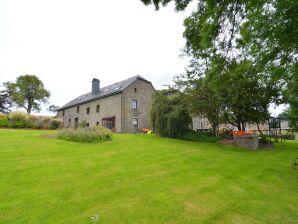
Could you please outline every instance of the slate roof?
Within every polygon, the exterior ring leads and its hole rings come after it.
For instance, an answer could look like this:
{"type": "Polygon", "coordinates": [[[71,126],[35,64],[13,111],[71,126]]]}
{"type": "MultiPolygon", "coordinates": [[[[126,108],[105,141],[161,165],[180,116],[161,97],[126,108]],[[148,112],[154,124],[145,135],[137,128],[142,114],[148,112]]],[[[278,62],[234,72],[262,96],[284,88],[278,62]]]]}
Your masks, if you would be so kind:
{"type": "Polygon", "coordinates": [[[100,88],[99,92],[95,94],[92,94],[92,92],[87,93],[80,96],[69,102],[63,106],[58,109],[58,111],[71,107],[85,103],[93,101],[98,99],[103,98],[121,93],[124,90],[131,84],[135,81],[137,80],[141,80],[143,81],[151,84],[151,82],[150,82],[139,75],[128,78],[128,79],[118,82],[115,83],[105,87],[100,88]]]}

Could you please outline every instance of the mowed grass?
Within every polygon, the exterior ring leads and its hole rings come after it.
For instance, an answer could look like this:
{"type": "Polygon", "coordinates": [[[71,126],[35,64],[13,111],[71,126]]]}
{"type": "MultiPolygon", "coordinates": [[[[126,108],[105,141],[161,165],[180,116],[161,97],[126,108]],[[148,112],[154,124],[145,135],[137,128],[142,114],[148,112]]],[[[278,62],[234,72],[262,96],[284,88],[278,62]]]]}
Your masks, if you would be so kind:
{"type": "Polygon", "coordinates": [[[0,223],[91,223],[90,216],[98,214],[100,218],[98,223],[113,224],[130,223],[141,224],[166,223],[171,224],[182,223],[298,223],[298,171],[291,170],[291,160],[298,156],[298,141],[287,141],[285,145],[279,144],[272,150],[251,151],[231,146],[214,143],[196,143],[163,138],[151,135],[115,134],[113,141],[96,144],[82,144],[40,137],[47,133],[55,133],[50,131],[2,130],[0,132],[0,223]]]}

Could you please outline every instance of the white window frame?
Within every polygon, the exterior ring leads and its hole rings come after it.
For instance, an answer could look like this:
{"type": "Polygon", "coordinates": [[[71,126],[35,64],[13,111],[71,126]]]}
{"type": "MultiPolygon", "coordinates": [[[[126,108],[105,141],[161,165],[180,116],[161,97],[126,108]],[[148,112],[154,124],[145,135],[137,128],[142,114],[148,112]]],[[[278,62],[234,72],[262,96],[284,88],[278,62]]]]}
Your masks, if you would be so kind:
{"type": "Polygon", "coordinates": [[[137,117],[133,117],[132,121],[133,127],[134,129],[138,129],[139,127],[139,118],[137,117]],[[137,122],[137,127],[135,127],[134,121],[136,120],[137,122]]]}
{"type": "Polygon", "coordinates": [[[138,101],[134,99],[132,101],[132,107],[133,109],[137,109],[138,101]]]}

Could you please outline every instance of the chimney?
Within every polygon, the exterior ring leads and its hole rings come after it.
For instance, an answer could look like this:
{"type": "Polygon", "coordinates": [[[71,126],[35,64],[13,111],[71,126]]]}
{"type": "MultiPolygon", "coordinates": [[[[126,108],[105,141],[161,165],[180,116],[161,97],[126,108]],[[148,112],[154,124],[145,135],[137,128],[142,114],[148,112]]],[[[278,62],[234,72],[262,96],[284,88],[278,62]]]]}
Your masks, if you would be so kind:
{"type": "Polygon", "coordinates": [[[92,94],[97,94],[100,90],[100,81],[98,79],[94,78],[93,77],[92,84],[92,94]]]}

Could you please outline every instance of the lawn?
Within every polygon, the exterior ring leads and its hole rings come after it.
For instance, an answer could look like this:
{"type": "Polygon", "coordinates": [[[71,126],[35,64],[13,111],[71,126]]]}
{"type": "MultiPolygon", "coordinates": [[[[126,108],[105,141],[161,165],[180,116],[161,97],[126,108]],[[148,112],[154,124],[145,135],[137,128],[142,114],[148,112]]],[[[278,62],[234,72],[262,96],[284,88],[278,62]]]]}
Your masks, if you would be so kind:
{"type": "Polygon", "coordinates": [[[155,223],[179,224],[198,223],[294,223],[298,223],[298,171],[291,170],[291,160],[298,156],[298,141],[287,141],[284,146],[280,144],[273,150],[250,151],[236,147],[214,143],[197,143],[161,138],[151,135],[115,134],[113,141],[96,144],[82,144],[41,137],[49,131],[8,130],[1,129],[0,134],[0,223],[91,223],[90,217],[99,214],[99,224],[117,224],[126,223],[130,224],[155,223]]]}

